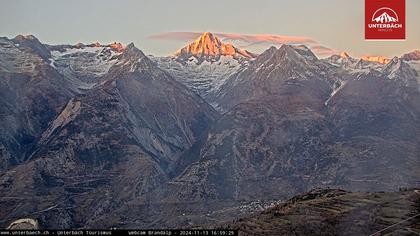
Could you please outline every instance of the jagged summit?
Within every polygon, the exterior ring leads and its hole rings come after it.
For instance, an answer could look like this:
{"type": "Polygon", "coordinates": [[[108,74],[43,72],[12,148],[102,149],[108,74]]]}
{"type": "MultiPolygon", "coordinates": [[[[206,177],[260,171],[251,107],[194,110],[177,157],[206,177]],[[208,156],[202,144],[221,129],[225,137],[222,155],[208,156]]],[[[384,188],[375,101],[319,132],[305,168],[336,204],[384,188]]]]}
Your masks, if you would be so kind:
{"type": "MultiPolygon", "coordinates": [[[[269,55],[269,60],[264,63],[273,64],[278,64],[286,62],[301,63],[305,64],[306,65],[311,61],[316,61],[317,59],[310,49],[303,45],[297,46],[285,44],[282,44],[277,50],[274,46],[266,50],[263,54],[269,55]]],[[[261,58],[265,58],[268,56],[264,56],[261,58]]],[[[259,57],[257,59],[261,57],[259,55],[259,57]]]]}
{"type": "Polygon", "coordinates": [[[245,50],[239,49],[235,47],[229,43],[223,43],[220,39],[209,32],[205,32],[193,42],[177,51],[175,54],[176,57],[182,59],[188,59],[194,56],[199,62],[206,61],[213,61],[217,60],[222,56],[231,56],[236,59],[242,58],[249,59],[254,58],[255,55],[245,50]]]}
{"type": "Polygon", "coordinates": [[[135,43],[131,43],[129,44],[124,48],[122,52],[127,55],[135,55],[139,57],[145,57],[145,54],[139,49],[133,44],[135,43]]]}
{"type": "Polygon", "coordinates": [[[28,50],[34,52],[39,55],[39,56],[45,60],[46,60],[50,57],[50,53],[46,46],[39,41],[35,36],[31,35],[22,35],[21,34],[10,40],[23,49],[28,50]]]}
{"type": "Polygon", "coordinates": [[[135,43],[129,43],[123,50],[119,57],[118,56],[119,62],[116,64],[123,66],[120,68],[124,68],[123,71],[125,70],[131,72],[133,72],[140,69],[141,70],[147,70],[155,67],[153,66],[152,65],[152,61],[138,48],[133,44],[135,43]]]}
{"type": "Polygon", "coordinates": [[[329,58],[332,59],[336,60],[340,59],[344,60],[342,59],[348,59],[352,60],[356,58],[354,58],[347,53],[347,52],[344,51],[339,54],[335,54],[330,56],[329,58]]]}
{"type": "MultiPolygon", "coordinates": [[[[98,42],[96,42],[94,43],[88,44],[78,43],[75,45],[64,45],[64,47],[77,49],[94,48],[109,48],[114,51],[120,53],[124,51],[126,47],[122,44],[118,42],[114,42],[107,44],[102,44],[98,42]]],[[[59,46],[61,46],[60,44],[59,46]]]]}
{"type": "Polygon", "coordinates": [[[316,56],[307,46],[303,45],[296,45],[298,46],[293,46],[293,47],[299,54],[312,61],[315,61],[319,59],[316,56]]]}
{"type": "Polygon", "coordinates": [[[348,62],[355,63],[361,60],[366,62],[370,62],[382,64],[387,64],[390,60],[389,58],[382,56],[373,56],[367,55],[363,56],[359,59],[354,58],[348,54],[349,53],[343,51],[339,54],[335,54],[325,59],[327,60],[334,63],[342,64],[343,62],[348,63],[348,62]]]}
{"type": "Polygon", "coordinates": [[[251,66],[258,71],[266,69],[270,70],[274,69],[276,65],[281,65],[281,68],[294,68],[295,71],[297,67],[306,66],[309,68],[317,67],[318,59],[315,55],[307,46],[301,45],[296,46],[294,45],[283,44],[278,48],[272,46],[259,55],[252,61],[251,66]]]}
{"type": "Polygon", "coordinates": [[[344,51],[339,54],[335,54],[330,56],[331,57],[326,58],[327,61],[332,64],[337,66],[341,66],[345,68],[352,68],[357,64],[358,60],[350,56],[347,52],[344,51]]]}
{"type": "Polygon", "coordinates": [[[13,39],[16,40],[21,40],[19,41],[28,40],[35,40],[40,41],[33,35],[24,35],[20,34],[18,35],[13,39]]]}
{"type": "Polygon", "coordinates": [[[343,51],[343,52],[340,53],[340,56],[344,58],[350,58],[349,54],[348,53],[343,51]]]}
{"type": "Polygon", "coordinates": [[[417,72],[401,59],[397,57],[393,57],[382,69],[382,72],[386,75],[391,79],[399,79],[404,82],[405,85],[410,86],[417,86],[417,80],[416,82],[417,72]]]}

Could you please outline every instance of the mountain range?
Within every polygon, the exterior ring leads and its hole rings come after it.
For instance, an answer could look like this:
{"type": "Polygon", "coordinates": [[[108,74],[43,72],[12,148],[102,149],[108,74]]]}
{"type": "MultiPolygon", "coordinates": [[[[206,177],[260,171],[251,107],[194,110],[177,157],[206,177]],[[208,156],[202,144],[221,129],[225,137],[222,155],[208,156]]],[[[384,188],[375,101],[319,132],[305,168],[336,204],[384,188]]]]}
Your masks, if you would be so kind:
{"type": "MultiPolygon", "coordinates": [[[[0,161],[0,227],[6,228],[11,222],[21,218],[36,219],[43,228],[181,228],[220,224],[244,217],[259,210],[315,188],[331,188],[357,192],[380,191],[395,192],[402,188],[418,188],[420,177],[420,112],[419,59],[416,51],[381,63],[353,58],[346,53],[320,59],[305,45],[284,45],[270,48],[258,55],[225,43],[207,31],[193,42],[167,57],[147,56],[133,44],[125,45],[117,43],[105,44],[49,45],[41,43],[36,37],[20,35],[14,38],[0,38],[0,161]]],[[[365,197],[364,193],[356,193],[351,198],[365,197]]],[[[342,191],[337,196],[348,196],[342,191]]],[[[345,204],[336,207],[345,209],[345,204]]]]}

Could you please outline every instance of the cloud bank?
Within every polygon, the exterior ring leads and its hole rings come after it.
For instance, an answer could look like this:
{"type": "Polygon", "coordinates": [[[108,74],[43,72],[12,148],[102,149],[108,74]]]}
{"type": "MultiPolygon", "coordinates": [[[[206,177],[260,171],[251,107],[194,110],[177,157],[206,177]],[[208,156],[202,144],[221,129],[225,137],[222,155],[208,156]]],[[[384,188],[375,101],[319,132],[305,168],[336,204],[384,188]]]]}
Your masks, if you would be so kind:
{"type": "MultiPolygon", "coordinates": [[[[246,34],[228,33],[213,33],[224,41],[228,41],[236,43],[243,48],[247,48],[260,45],[261,46],[278,46],[282,44],[303,44],[307,46],[312,50],[319,56],[326,56],[331,55],[336,53],[336,51],[320,44],[320,43],[313,39],[308,37],[296,36],[280,35],[262,34],[250,35],[246,34]]],[[[148,39],[163,40],[190,41],[196,39],[203,33],[199,32],[165,32],[158,34],[149,36],[148,39]]]]}

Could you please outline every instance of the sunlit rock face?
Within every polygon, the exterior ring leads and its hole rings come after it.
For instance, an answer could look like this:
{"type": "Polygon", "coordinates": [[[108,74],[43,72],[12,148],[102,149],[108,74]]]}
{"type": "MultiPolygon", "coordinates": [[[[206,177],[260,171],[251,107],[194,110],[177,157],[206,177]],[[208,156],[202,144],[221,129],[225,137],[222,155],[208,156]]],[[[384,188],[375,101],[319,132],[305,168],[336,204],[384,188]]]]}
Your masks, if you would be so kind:
{"type": "Polygon", "coordinates": [[[215,59],[217,59],[221,56],[231,56],[237,58],[243,57],[249,59],[255,57],[255,55],[245,50],[239,49],[235,47],[230,43],[224,44],[220,39],[209,32],[205,32],[196,40],[192,43],[179,50],[175,54],[175,56],[187,59],[193,56],[200,61],[215,59]]]}
{"type": "Polygon", "coordinates": [[[390,59],[386,57],[382,56],[364,56],[360,58],[366,61],[377,62],[377,63],[386,64],[390,61],[390,59]]]}

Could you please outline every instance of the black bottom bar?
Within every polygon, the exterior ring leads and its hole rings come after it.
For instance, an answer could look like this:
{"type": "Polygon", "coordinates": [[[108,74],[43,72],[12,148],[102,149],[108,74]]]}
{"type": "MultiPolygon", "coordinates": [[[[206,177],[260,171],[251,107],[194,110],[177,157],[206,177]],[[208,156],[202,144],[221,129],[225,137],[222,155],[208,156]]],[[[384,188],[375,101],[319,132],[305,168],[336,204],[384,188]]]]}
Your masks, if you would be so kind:
{"type": "Polygon", "coordinates": [[[65,236],[82,235],[101,236],[116,235],[149,236],[238,236],[238,230],[178,230],[174,230],[168,229],[170,230],[0,230],[0,236],[17,235],[15,236],[24,235],[22,236],[31,235],[54,235],[65,236]]]}

